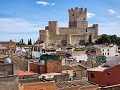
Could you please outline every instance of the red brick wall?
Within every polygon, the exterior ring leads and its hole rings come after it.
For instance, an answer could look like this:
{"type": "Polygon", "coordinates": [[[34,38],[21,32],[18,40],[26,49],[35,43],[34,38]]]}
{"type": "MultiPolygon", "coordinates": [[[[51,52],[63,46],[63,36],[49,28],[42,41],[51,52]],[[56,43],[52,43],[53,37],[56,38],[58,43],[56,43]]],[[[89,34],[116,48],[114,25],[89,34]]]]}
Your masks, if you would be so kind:
{"type": "Polygon", "coordinates": [[[101,85],[105,85],[105,86],[109,85],[113,85],[120,84],[120,75],[119,77],[120,73],[120,65],[116,65],[118,66],[115,66],[105,70],[104,72],[97,72],[89,71],[88,74],[88,80],[91,82],[101,85]],[[93,73],[95,74],[95,78],[91,78],[90,74],[93,73]],[[108,75],[108,72],[110,72],[110,75],[108,75]]]}
{"type": "Polygon", "coordinates": [[[62,71],[62,65],[61,60],[47,60],[45,61],[46,69],[47,73],[61,73],[62,71]]]}
{"type": "Polygon", "coordinates": [[[46,73],[46,69],[45,65],[41,65],[40,67],[39,65],[39,73],[41,74],[46,73]]]}
{"type": "Polygon", "coordinates": [[[32,71],[36,73],[38,73],[38,64],[36,63],[30,63],[30,71],[32,71]]]}

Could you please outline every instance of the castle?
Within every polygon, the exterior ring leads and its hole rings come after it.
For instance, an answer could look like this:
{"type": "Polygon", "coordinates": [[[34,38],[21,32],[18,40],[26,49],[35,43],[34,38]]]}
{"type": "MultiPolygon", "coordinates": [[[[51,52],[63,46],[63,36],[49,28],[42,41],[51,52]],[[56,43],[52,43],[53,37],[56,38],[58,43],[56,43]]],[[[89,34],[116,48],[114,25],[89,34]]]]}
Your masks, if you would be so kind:
{"type": "Polygon", "coordinates": [[[98,37],[98,24],[93,24],[93,26],[92,27],[88,27],[87,14],[87,8],[80,8],[76,7],[75,9],[72,8],[68,10],[69,16],[69,27],[58,27],[58,22],[56,21],[49,21],[48,26],[44,28],[46,29],[44,30],[40,30],[39,33],[40,42],[43,42],[47,44],[48,45],[50,45],[55,44],[53,45],[61,44],[63,42],[67,44],[69,44],[76,45],[85,43],[90,42],[94,42],[92,41],[98,37]]]}

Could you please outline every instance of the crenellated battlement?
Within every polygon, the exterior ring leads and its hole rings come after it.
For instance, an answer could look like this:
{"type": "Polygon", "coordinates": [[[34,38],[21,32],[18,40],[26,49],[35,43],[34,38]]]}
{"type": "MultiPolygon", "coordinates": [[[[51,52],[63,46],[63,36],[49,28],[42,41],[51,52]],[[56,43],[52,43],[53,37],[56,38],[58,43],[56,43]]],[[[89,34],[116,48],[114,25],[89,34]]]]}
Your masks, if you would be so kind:
{"type": "Polygon", "coordinates": [[[49,21],[48,24],[49,24],[49,28],[54,28],[54,29],[58,27],[58,22],[56,21],[49,21]]]}
{"type": "Polygon", "coordinates": [[[95,28],[98,28],[98,24],[93,24],[94,29],[95,28]]]}
{"type": "Polygon", "coordinates": [[[75,9],[71,8],[72,9],[68,9],[69,14],[70,13],[79,12],[83,12],[87,13],[87,8],[81,8],[75,7],[75,9]]]}
{"type": "Polygon", "coordinates": [[[54,24],[54,23],[58,23],[58,21],[49,21],[49,23],[54,24]]]}

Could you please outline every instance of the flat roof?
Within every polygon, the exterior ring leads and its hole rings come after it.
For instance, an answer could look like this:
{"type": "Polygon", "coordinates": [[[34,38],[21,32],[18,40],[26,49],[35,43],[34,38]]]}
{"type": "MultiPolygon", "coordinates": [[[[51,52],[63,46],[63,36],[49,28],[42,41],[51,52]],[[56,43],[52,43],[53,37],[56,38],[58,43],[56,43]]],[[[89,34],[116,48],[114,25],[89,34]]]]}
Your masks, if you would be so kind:
{"type": "Polygon", "coordinates": [[[107,67],[97,66],[99,67],[87,69],[87,71],[98,71],[102,72],[106,69],[108,69],[108,67],[107,67]]]}

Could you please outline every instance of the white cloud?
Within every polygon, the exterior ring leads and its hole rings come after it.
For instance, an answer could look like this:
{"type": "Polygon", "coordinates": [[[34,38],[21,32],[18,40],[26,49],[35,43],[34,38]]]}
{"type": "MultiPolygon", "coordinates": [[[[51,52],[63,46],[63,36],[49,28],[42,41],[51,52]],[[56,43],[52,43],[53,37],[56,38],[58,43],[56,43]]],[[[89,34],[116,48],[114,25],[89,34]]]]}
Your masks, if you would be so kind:
{"type": "Polygon", "coordinates": [[[120,15],[118,15],[117,18],[120,18],[120,15]]]}
{"type": "Polygon", "coordinates": [[[44,1],[38,1],[35,3],[40,4],[45,6],[50,4],[49,3],[44,1]]]}
{"type": "Polygon", "coordinates": [[[112,9],[109,9],[108,12],[108,14],[114,14],[116,12],[112,9]]]}
{"type": "Polygon", "coordinates": [[[91,13],[87,13],[87,18],[90,19],[90,18],[95,16],[95,14],[91,13]]]}
{"type": "Polygon", "coordinates": [[[44,6],[50,5],[54,6],[52,5],[55,5],[55,3],[51,3],[43,1],[37,1],[36,3],[44,6]]]}
{"type": "Polygon", "coordinates": [[[111,35],[115,34],[119,36],[120,36],[120,30],[119,25],[120,27],[120,22],[111,22],[107,23],[105,22],[101,22],[103,23],[99,23],[99,34],[106,34],[111,35]]]}
{"type": "Polygon", "coordinates": [[[17,18],[0,18],[0,32],[3,33],[18,33],[23,32],[24,33],[36,31],[40,31],[39,30],[41,26],[42,29],[45,24],[46,23],[40,22],[33,23],[23,19],[17,18]]]}
{"type": "Polygon", "coordinates": [[[55,3],[51,3],[50,5],[55,5],[55,3]]]}

